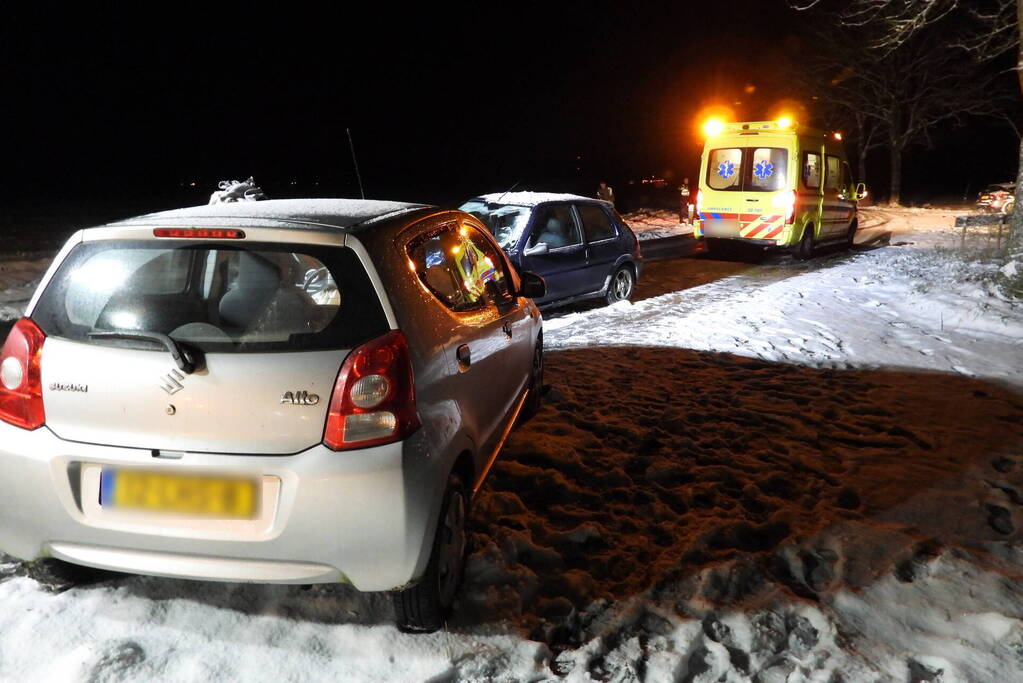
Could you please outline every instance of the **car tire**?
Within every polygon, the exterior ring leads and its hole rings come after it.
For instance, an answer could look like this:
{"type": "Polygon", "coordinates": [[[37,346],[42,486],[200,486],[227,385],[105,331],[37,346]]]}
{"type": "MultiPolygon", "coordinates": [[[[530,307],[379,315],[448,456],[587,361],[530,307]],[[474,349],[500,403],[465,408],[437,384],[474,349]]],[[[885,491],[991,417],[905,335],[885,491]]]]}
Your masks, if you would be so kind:
{"type": "Polygon", "coordinates": [[[544,364],[543,339],[542,334],[537,337],[532,362],[530,379],[526,403],[522,411],[521,422],[525,422],[539,412],[542,402],[544,364]]]}
{"type": "Polygon", "coordinates": [[[813,238],[814,226],[811,224],[807,224],[804,229],[802,238],[794,253],[796,259],[801,260],[808,260],[813,256],[814,248],[814,242],[813,238]]]}
{"type": "Polygon", "coordinates": [[[467,491],[460,477],[453,473],[448,478],[429,562],[423,576],[415,585],[393,594],[396,624],[404,632],[423,633],[434,632],[443,626],[450,612],[457,591],[463,579],[467,539],[466,522],[469,506],[467,491]]]}
{"type": "Polygon", "coordinates": [[[846,248],[849,249],[853,248],[855,241],[855,235],[858,229],[858,218],[854,218],[848,230],[846,240],[846,248]]]}
{"type": "Polygon", "coordinates": [[[606,303],[610,305],[630,298],[633,292],[635,281],[635,277],[632,270],[627,266],[620,267],[612,274],[605,297],[606,303]]]}
{"type": "Polygon", "coordinates": [[[1002,209],[1002,213],[1007,216],[1011,216],[1014,211],[1014,200],[1010,199],[1004,204],[1002,209]]]}

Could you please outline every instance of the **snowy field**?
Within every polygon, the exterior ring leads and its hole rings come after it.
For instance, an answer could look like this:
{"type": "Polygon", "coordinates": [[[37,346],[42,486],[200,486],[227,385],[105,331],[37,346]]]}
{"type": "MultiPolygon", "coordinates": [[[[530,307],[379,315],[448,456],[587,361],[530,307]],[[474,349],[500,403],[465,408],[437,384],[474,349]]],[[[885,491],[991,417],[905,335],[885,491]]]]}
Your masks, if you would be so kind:
{"type": "MultiPolygon", "coordinates": [[[[799,263],[777,256],[755,264],[702,258],[648,263],[634,302],[606,308],[582,305],[545,314],[549,393],[539,416],[513,433],[475,507],[467,580],[447,631],[411,637],[392,628],[389,600],[339,587],[291,587],[187,582],[66,569],[46,563],[0,565],[0,679],[71,681],[343,680],[454,681],[1023,681],[1023,307],[998,295],[989,282],[998,264],[976,257],[989,238],[972,234],[964,244],[941,211],[887,212],[867,211],[858,249],[799,263]]],[[[47,263],[42,261],[0,261],[0,319],[16,317],[47,263]]]]}

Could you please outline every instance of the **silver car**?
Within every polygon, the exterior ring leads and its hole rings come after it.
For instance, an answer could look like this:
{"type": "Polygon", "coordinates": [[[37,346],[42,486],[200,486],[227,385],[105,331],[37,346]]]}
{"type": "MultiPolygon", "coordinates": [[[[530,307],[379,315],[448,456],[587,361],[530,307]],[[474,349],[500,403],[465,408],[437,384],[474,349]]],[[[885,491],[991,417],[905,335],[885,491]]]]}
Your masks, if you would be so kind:
{"type": "Polygon", "coordinates": [[[466,213],[391,202],[344,200],[285,200],[205,206],[148,215],[78,232],[63,246],[0,354],[0,550],[23,559],[46,557],[116,571],[194,579],[304,584],[344,581],[363,591],[393,591],[398,625],[411,630],[434,630],[442,625],[462,575],[467,510],[516,420],[539,406],[543,366],[541,317],[531,298],[544,295],[543,279],[514,270],[482,224],[466,213]]]}

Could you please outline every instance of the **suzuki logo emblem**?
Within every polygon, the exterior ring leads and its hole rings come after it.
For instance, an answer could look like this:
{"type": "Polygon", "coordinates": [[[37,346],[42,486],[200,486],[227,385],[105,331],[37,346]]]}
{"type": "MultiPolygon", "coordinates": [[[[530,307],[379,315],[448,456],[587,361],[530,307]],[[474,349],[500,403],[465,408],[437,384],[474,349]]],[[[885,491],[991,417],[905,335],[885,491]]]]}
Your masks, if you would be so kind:
{"type": "Polygon", "coordinates": [[[299,391],[293,392],[289,391],[284,393],[280,401],[281,404],[301,405],[310,406],[318,404],[320,399],[318,395],[309,393],[305,391],[299,391]]]}
{"type": "Polygon", "coordinates": [[[185,375],[176,370],[172,370],[170,373],[162,377],[161,387],[167,394],[172,395],[176,393],[184,388],[180,381],[184,379],[185,375]]]}

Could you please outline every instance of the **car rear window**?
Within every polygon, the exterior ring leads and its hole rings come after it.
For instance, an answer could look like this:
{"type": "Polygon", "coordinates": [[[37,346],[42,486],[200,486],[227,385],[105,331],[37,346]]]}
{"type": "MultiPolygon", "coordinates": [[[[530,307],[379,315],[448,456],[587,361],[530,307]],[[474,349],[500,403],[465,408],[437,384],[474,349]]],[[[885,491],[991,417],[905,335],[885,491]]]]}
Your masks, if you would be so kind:
{"type": "Polygon", "coordinates": [[[134,340],[93,340],[93,332],[157,332],[207,351],[236,352],[343,349],[384,332],[389,328],[381,305],[358,257],[348,248],[268,244],[163,243],[152,241],[98,241],[78,245],[61,265],[43,293],[32,316],[47,335],[95,344],[148,345],[134,340]]]}

